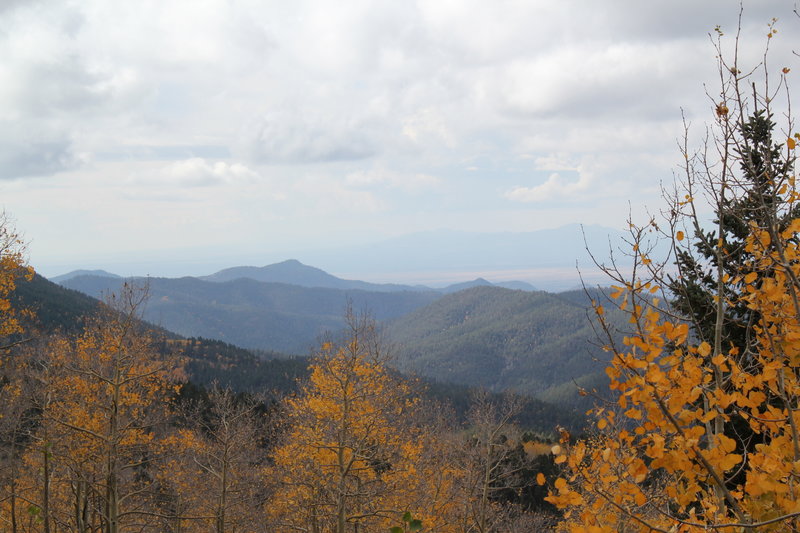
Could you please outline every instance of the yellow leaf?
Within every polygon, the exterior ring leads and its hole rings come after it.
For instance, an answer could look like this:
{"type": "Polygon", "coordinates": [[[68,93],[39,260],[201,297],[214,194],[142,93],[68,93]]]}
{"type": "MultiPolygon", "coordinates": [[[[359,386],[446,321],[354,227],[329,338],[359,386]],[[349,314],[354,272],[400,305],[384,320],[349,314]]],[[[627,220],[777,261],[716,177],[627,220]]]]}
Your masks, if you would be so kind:
{"type": "Polygon", "coordinates": [[[546,480],[545,481],[545,476],[541,472],[537,474],[536,481],[539,486],[543,486],[545,484],[546,480]]]}
{"type": "Polygon", "coordinates": [[[699,354],[704,357],[709,355],[711,351],[711,347],[708,343],[704,341],[699,345],[697,349],[699,354]]]}
{"type": "Polygon", "coordinates": [[[794,150],[796,146],[796,143],[794,139],[790,137],[787,140],[787,146],[790,150],[794,150]]]}
{"type": "Polygon", "coordinates": [[[625,412],[625,414],[628,418],[633,419],[640,419],[642,415],[641,411],[635,408],[631,408],[625,412]]]}
{"type": "Polygon", "coordinates": [[[680,231],[679,230],[676,234],[676,238],[678,241],[682,241],[684,238],[685,237],[684,232],[680,231]]]}
{"type": "Polygon", "coordinates": [[[748,284],[749,284],[756,280],[758,276],[759,275],[755,272],[749,272],[744,278],[744,282],[748,284]]]}

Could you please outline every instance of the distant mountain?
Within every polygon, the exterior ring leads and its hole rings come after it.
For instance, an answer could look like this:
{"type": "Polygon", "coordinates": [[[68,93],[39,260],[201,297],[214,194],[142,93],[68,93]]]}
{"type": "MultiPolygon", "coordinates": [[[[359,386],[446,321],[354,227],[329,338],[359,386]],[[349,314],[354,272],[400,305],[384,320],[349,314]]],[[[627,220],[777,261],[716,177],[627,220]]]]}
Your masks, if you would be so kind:
{"type": "Polygon", "coordinates": [[[521,281],[505,281],[503,282],[499,282],[492,284],[498,287],[505,288],[513,290],[534,291],[538,290],[535,286],[529,283],[521,281]]]}
{"type": "Polygon", "coordinates": [[[532,284],[521,281],[509,281],[493,283],[481,277],[480,277],[470,281],[452,284],[440,289],[433,289],[448,294],[475,287],[484,286],[492,286],[514,290],[533,291],[538,290],[532,284]]]}
{"type": "MultiPolygon", "coordinates": [[[[238,391],[257,391],[261,393],[283,395],[296,391],[299,382],[308,377],[308,360],[303,357],[285,357],[278,353],[252,352],[224,342],[202,338],[184,338],[158,327],[146,325],[158,339],[157,348],[169,352],[177,352],[186,358],[186,370],[193,383],[207,386],[215,382],[238,391]]],[[[36,311],[35,326],[37,330],[28,330],[27,336],[57,331],[75,333],[83,328],[87,318],[95,314],[100,306],[99,301],[83,293],[60,286],[36,274],[31,281],[20,280],[12,297],[13,305],[36,311]]],[[[557,426],[564,426],[579,431],[586,420],[579,414],[531,398],[526,400],[525,409],[516,422],[523,426],[547,434],[557,426]]],[[[423,379],[421,392],[425,397],[452,403],[457,416],[464,417],[469,407],[470,390],[463,386],[442,384],[423,379]]],[[[115,280],[106,276],[78,276],[72,281],[92,287],[96,293],[115,289],[108,284],[115,280]]],[[[158,297],[159,280],[151,280],[151,307],[165,296],[158,297]]],[[[250,285],[258,283],[248,280],[233,282],[247,293],[250,285]]],[[[190,383],[180,394],[203,394],[190,383]]],[[[192,283],[191,278],[184,278],[184,282],[192,283]]]]}
{"type": "MultiPolygon", "coordinates": [[[[474,272],[476,276],[486,277],[500,275],[507,280],[509,275],[502,272],[514,272],[513,277],[519,276],[539,288],[553,292],[579,286],[580,280],[576,266],[590,283],[604,282],[606,277],[598,273],[587,249],[599,257],[607,257],[609,249],[630,248],[621,241],[626,234],[620,230],[594,225],[569,224],[561,227],[527,232],[499,232],[485,233],[450,230],[435,230],[404,235],[366,245],[341,247],[328,251],[320,250],[303,254],[307,262],[319,265],[332,272],[367,272],[373,275],[389,274],[393,280],[405,275],[409,279],[422,279],[430,273],[439,279],[446,279],[448,273],[474,272]]],[[[664,250],[658,249],[653,254],[655,259],[664,250]]]]}
{"type": "Polygon", "coordinates": [[[211,275],[198,278],[206,281],[217,282],[224,282],[244,278],[267,283],[280,283],[312,288],[355,289],[368,291],[387,292],[425,290],[432,290],[427,287],[392,284],[378,284],[354,280],[347,280],[336,277],[318,268],[306,265],[295,259],[291,259],[282,262],[260,267],[244,266],[228,268],[211,275]]]}
{"type": "Polygon", "coordinates": [[[459,283],[453,284],[446,287],[441,291],[448,294],[471,288],[475,287],[484,286],[492,286],[493,284],[483,278],[476,278],[475,280],[459,283]]]}
{"type": "MultiPolygon", "coordinates": [[[[273,350],[285,353],[306,354],[322,334],[328,331],[337,331],[344,326],[343,313],[349,301],[355,310],[369,310],[377,321],[395,318],[428,304],[440,297],[440,293],[432,291],[410,291],[382,292],[353,289],[312,288],[280,283],[267,283],[244,278],[223,282],[214,282],[186,277],[176,279],[168,278],[130,279],[134,284],[149,284],[150,299],[144,314],[145,319],[187,337],[202,337],[219,340],[246,348],[273,350]]],[[[63,282],[64,286],[98,298],[105,293],[118,291],[124,280],[93,276],[79,276],[63,282]]]]}
{"type": "Polygon", "coordinates": [[[121,276],[100,269],[94,270],[87,270],[81,269],[79,270],[75,270],[65,274],[50,278],[48,279],[54,283],[61,283],[75,277],[86,275],[112,278],[117,279],[121,279],[121,276]]]}
{"type": "Polygon", "coordinates": [[[352,289],[379,292],[420,291],[439,291],[445,293],[450,293],[476,286],[493,285],[520,290],[536,290],[534,286],[528,283],[520,281],[508,281],[495,284],[480,277],[472,281],[453,284],[442,288],[433,288],[423,285],[385,284],[373,283],[356,280],[341,279],[313,266],[306,265],[295,259],[291,259],[281,262],[261,267],[243,266],[228,268],[211,275],[197,278],[205,281],[218,282],[232,281],[238,279],[251,279],[257,281],[269,283],[281,283],[312,288],[330,288],[348,290],[352,289]]]}
{"type": "Polygon", "coordinates": [[[576,293],[568,293],[563,296],[542,292],[524,292],[488,286],[479,286],[448,295],[389,323],[387,329],[390,339],[398,346],[397,367],[403,371],[412,371],[441,381],[485,387],[495,391],[511,389],[545,399],[553,397],[560,402],[575,402],[579,399],[573,380],[593,386],[607,382],[603,371],[608,361],[608,355],[595,345],[596,335],[587,316],[587,297],[576,293]]]}

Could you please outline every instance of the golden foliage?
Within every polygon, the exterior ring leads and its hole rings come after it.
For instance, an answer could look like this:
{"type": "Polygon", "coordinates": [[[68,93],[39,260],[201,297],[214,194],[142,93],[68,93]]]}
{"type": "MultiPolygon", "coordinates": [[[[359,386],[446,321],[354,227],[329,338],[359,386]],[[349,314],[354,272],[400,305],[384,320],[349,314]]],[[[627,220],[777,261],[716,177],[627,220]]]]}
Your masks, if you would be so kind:
{"type": "Polygon", "coordinates": [[[0,347],[2,347],[2,339],[22,331],[20,320],[20,312],[12,307],[9,297],[15,289],[17,280],[21,278],[31,279],[33,275],[33,269],[27,265],[25,254],[25,245],[20,236],[14,229],[9,218],[4,212],[0,212],[0,347]]]}
{"type": "Polygon", "coordinates": [[[296,397],[288,400],[289,430],[283,445],[274,451],[275,474],[281,479],[269,511],[280,528],[306,528],[310,530],[343,532],[345,527],[356,522],[369,530],[398,524],[407,504],[417,499],[409,496],[416,474],[416,462],[421,452],[421,442],[404,421],[417,405],[407,385],[390,374],[372,323],[350,316],[351,336],[339,344],[324,342],[312,363],[309,382],[296,397]]]}
{"type": "MultiPolygon", "coordinates": [[[[684,202],[672,201],[668,238],[675,244],[686,236],[673,228],[686,217],[696,236],[694,245],[714,251],[706,275],[716,289],[711,304],[717,315],[709,327],[680,316],[650,296],[648,286],[664,279],[663,272],[643,259],[643,230],[634,227],[634,279],[614,286],[612,296],[618,307],[628,312],[632,331],[621,344],[608,344],[612,359],[607,371],[615,404],[596,409],[598,434],[584,441],[572,442],[567,434],[553,451],[565,474],[554,482],[547,499],[564,511],[563,531],[660,531],[664,532],[737,531],[796,531],[800,525],[800,252],[799,223],[792,156],[784,160],[769,135],[770,99],[758,100],[768,108],[749,113],[739,91],[717,115],[721,174],[712,174],[712,165],[701,152],[698,171],[686,166],[688,193],[684,202]],[[752,318],[747,325],[747,338],[739,344],[721,334],[730,308],[745,309],[752,318]],[[716,212],[716,233],[702,230],[694,189],[705,189],[716,212]],[[726,223],[742,228],[743,264],[731,263],[730,243],[723,238],[726,223]],[[727,211],[738,193],[742,212],[727,211]],[[755,135],[762,135],[762,145],[756,147],[755,135]],[[732,177],[733,169],[741,169],[743,176],[732,177]]],[[[720,69],[733,75],[722,90],[733,90],[742,79],[736,66],[720,69]]],[[[597,317],[605,325],[603,313],[598,310],[597,317]]]]}

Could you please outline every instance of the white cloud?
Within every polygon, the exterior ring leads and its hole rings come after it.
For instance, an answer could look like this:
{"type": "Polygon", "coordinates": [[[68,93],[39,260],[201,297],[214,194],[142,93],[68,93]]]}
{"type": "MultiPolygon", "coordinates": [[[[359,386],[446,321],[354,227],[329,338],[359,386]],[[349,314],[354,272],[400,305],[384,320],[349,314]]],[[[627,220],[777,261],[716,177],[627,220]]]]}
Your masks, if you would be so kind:
{"type": "Polygon", "coordinates": [[[201,158],[194,158],[176,162],[164,168],[163,175],[167,178],[181,184],[190,185],[210,185],[254,181],[259,178],[258,174],[241,164],[237,163],[230,164],[225,162],[219,161],[212,164],[201,158]]]}
{"type": "Polygon", "coordinates": [[[304,176],[293,185],[291,193],[293,198],[298,201],[297,208],[306,216],[311,216],[320,220],[340,217],[344,218],[368,214],[372,215],[384,212],[387,208],[387,204],[373,191],[350,187],[346,180],[341,181],[335,180],[327,176],[315,173],[304,176]]]}
{"type": "Polygon", "coordinates": [[[203,187],[225,185],[245,185],[262,181],[258,173],[240,163],[230,163],[222,161],[211,162],[203,158],[192,158],[173,162],[156,170],[146,169],[137,170],[131,182],[145,185],[149,187],[158,186],[163,187],[203,187]]]}
{"type": "Polygon", "coordinates": [[[570,160],[570,155],[561,151],[560,153],[550,154],[546,156],[536,157],[534,163],[534,169],[541,171],[551,171],[555,172],[560,171],[577,171],[580,166],[570,160]]]}
{"type": "Polygon", "coordinates": [[[455,147],[456,143],[455,136],[451,129],[446,124],[442,113],[433,108],[426,108],[419,111],[413,115],[404,119],[402,131],[403,135],[415,143],[426,144],[433,142],[443,143],[446,147],[451,149],[455,147]]]}
{"type": "Polygon", "coordinates": [[[346,185],[351,187],[358,188],[376,186],[382,186],[394,189],[398,189],[407,193],[421,193],[439,189],[442,184],[442,179],[428,174],[420,173],[408,173],[394,172],[379,168],[366,171],[362,170],[351,173],[346,176],[345,181],[346,185]]]}
{"type": "Polygon", "coordinates": [[[563,201],[570,202],[583,199],[586,194],[591,192],[593,181],[587,173],[579,173],[576,180],[567,180],[557,173],[551,173],[544,183],[531,187],[517,187],[512,189],[505,194],[506,198],[514,202],[536,203],[556,201],[563,201]]]}
{"type": "MultiPolygon", "coordinates": [[[[366,228],[391,228],[486,225],[486,230],[511,231],[574,221],[590,215],[613,226],[625,223],[620,205],[658,203],[658,179],[669,180],[679,162],[674,140],[681,135],[681,107],[700,130],[710,111],[709,95],[715,93],[715,53],[706,35],[719,23],[732,35],[739,9],[728,0],[650,2],[560,0],[436,0],[413,2],[295,0],[287,3],[256,0],[139,0],[131,3],[100,0],[7,0],[0,3],[0,195],[43,249],[59,249],[52,231],[54,217],[65,221],[65,235],[87,233],[94,217],[76,217],[69,206],[95,211],[157,212],[170,210],[168,202],[183,202],[171,224],[188,229],[180,238],[190,238],[205,212],[227,213],[225,233],[249,239],[258,220],[264,232],[290,235],[292,241],[366,228]],[[58,194],[43,195],[44,187],[59,187],[58,194]]],[[[785,0],[745,0],[742,59],[750,64],[760,59],[767,20],[780,17],[770,65],[791,67],[790,81],[800,70],[791,50],[800,37],[800,23],[785,0]]],[[[133,218],[129,228],[121,220],[113,230],[130,234],[108,239],[108,250],[137,238],[154,242],[165,238],[157,224],[145,225],[133,218]]]]}

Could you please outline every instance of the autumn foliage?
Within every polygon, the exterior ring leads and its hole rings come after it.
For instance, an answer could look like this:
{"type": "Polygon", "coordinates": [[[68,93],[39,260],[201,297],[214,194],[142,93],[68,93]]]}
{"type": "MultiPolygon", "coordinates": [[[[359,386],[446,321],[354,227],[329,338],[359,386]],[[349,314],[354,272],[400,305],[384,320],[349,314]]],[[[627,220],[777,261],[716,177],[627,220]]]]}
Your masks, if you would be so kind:
{"type": "Polygon", "coordinates": [[[15,231],[10,220],[4,212],[0,212],[0,350],[4,347],[3,341],[10,335],[21,333],[22,329],[20,322],[20,310],[14,308],[11,304],[9,297],[15,289],[17,281],[21,278],[30,279],[33,275],[33,269],[27,265],[25,253],[25,245],[19,234],[15,231]]]}
{"type": "MultiPolygon", "coordinates": [[[[778,133],[774,121],[775,103],[766,68],[763,72],[764,93],[755,93],[757,70],[742,74],[738,63],[726,64],[718,43],[723,84],[715,114],[715,145],[691,154],[687,149],[683,190],[671,196],[665,220],[631,228],[634,265],[633,276],[625,278],[618,269],[606,267],[618,283],[610,297],[615,305],[628,312],[631,328],[621,345],[609,338],[610,365],[608,371],[614,399],[596,409],[596,435],[573,443],[567,434],[553,450],[564,473],[552,482],[549,500],[566,512],[562,528],[569,531],[796,531],[800,524],[800,404],[800,222],[794,168],[795,135],[778,133]],[[667,263],[656,264],[648,254],[647,235],[667,236],[678,259],[678,271],[670,271],[667,263]],[[705,200],[715,214],[712,227],[698,215],[705,200]]],[[[600,320],[605,315],[601,301],[594,305],[600,320]]],[[[787,68],[781,72],[778,87],[785,87],[787,68]]]]}
{"type": "MultiPolygon", "coordinates": [[[[0,531],[13,533],[238,532],[370,533],[374,532],[489,533],[550,530],[596,532],[800,531],[800,193],[796,185],[795,156],[800,134],[794,131],[789,105],[777,98],[787,91],[787,67],[772,84],[766,61],[744,73],[737,61],[726,62],[720,30],[717,45],[721,86],[713,98],[709,141],[694,152],[683,141],[683,178],[667,196],[665,213],[642,226],[630,225],[631,266],[602,265],[613,281],[606,300],[592,302],[609,356],[610,390],[593,411],[592,430],[580,440],[562,429],[559,443],[533,441],[513,425],[522,403],[478,395],[465,425],[453,423],[445,407],[422,402],[417,384],[392,371],[387,346],[369,317],[347,312],[347,331],[320,344],[310,363],[310,375],[292,396],[267,400],[216,386],[186,404],[178,400],[190,387],[176,349],[196,342],[159,342],[139,319],[146,294],[130,287],[107,302],[79,334],[28,334],[10,301],[17,280],[33,275],[25,261],[24,246],[6,217],[0,217],[0,531]],[[627,331],[617,332],[606,311],[612,305],[628,315],[627,331]],[[534,494],[546,491],[550,514],[537,513],[534,494]],[[658,260],[657,239],[667,242],[669,257],[658,260]]],[[[775,21],[769,25],[768,42],[776,35],[775,21]]]]}
{"type": "Polygon", "coordinates": [[[110,297],[97,316],[86,320],[81,333],[26,333],[23,342],[9,346],[0,383],[0,528],[11,533],[232,532],[300,531],[337,532],[437,531],[442,533],[514,531],[518,524],[536,524],[537,516],[508,496],[532,483],[532,459],[541,457],[541,445],[521,439],[510,418],[517,410],[500,409],[491,397],[483,395],[467,428],[453,423],[443,408],[422,404],[414,382],[400,376],[387,365],[389,355],[372,319],[348,313],[349,329],[335,340],[322,343],[310,365],[310,375],[297,394],[279,400],[240,394],[215,386],[209,390],[187,387],[181,359],[173,352],[182,342],[158,342],[153,329],[138,319],[147,292],[128,286],[122,294],[110,297]],[[188,389],[196,392],[193,400],[181,399],[188,389]]]}

